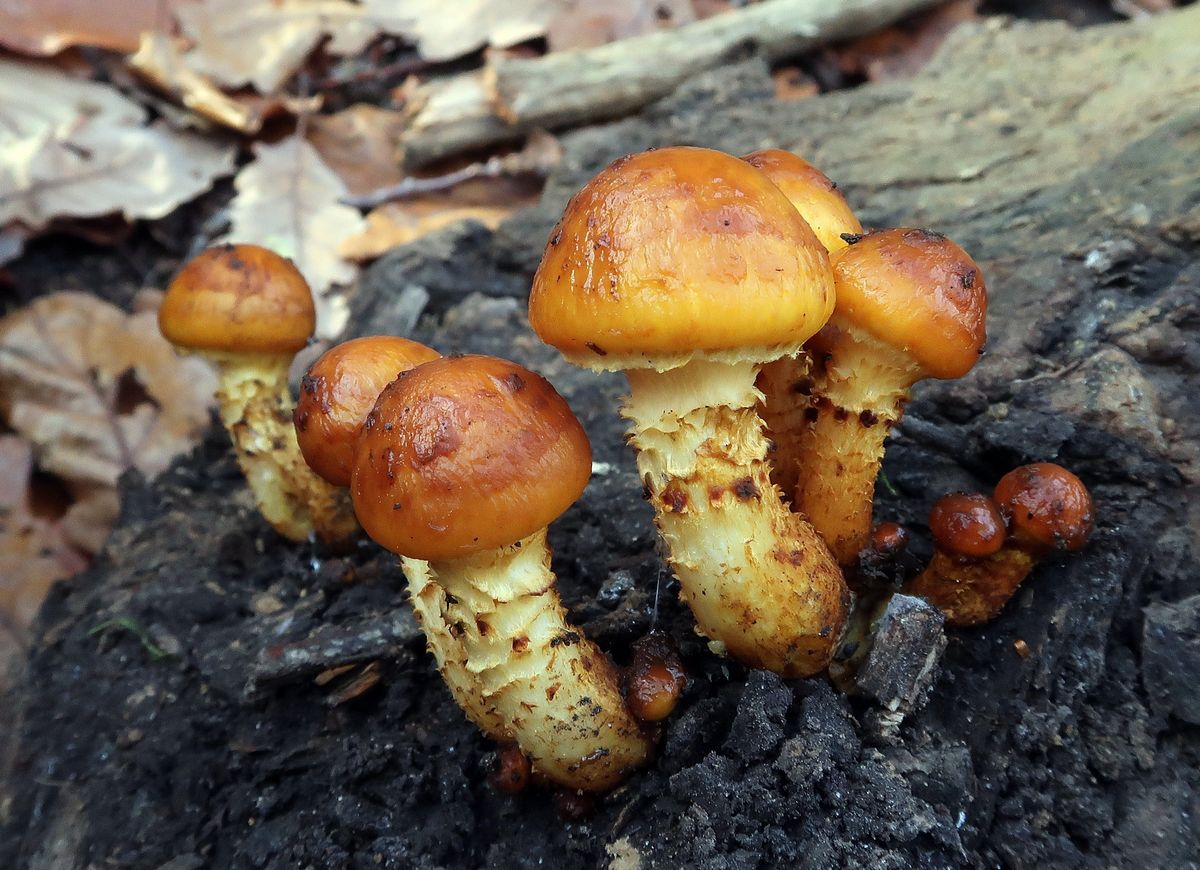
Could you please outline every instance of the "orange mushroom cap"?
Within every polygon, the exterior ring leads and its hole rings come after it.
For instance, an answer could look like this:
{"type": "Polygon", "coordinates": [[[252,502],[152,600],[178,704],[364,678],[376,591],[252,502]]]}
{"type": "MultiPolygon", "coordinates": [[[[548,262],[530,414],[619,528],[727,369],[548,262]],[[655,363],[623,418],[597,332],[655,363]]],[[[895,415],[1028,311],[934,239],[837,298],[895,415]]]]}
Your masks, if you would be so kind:
{"type": "Polygon", "coordinates": [[[193,350],[256,353],[294,353],[305,345],[315,329],[315,310],[310,287],[291,261],[257,245],[225,245],[205,250],[186,264],[170,283],[158,313],[160,331],[172,344],[193,350]]]}
{"type": "Polygon", "coordinates": [[[509,361],[485,356],[457,356],[431,361],[404,373],[385,388],[367,418],[357,444],[351,492],[357,516],[371,539],[397,554],[431,561],[452,559],[512,544],[547,526],[581,496],[591,473],[591,449],[584,430],[564,400],[545,379],[509,361]]]}
{"type": "Polygon", "coordinates": [[[973,558],[983,558],[1000,550],[1004,543],[1006,535],[1006,528],[999,510],[991,498],[981,494],[951,493],[940,498],[932,508],[929,519],[929,525],[939,549],[950,553],[973,558]]]}
{"type": "Polygon", "coordinates": [[[785,194],[808,224],[818,239],[831,254],[849,244],[842,235],[861,235],[864,229],[834,182],[814,166],[791,152],[777,149],[768,149],[753,152],[741,158],[761,171],[785,194]]]}
{"type": "Polygon", "coordinates": [[[940,234],[918,229],[888,229],[869,233],[833,256],[838,316],[886,343],[906,352],[925,370],[925,376],[947,379],[960,377],[974,366],[986,339],[987,291],[978,266],[959,246],[940,234]]]}
{"type": "Polygon", "coordinates": [[[533,283],[529,304],[531,323],[539,336],[577,364],[601,370],[679,365],[696,352],[737,360],[764,361],[790,352],[826,322],[834,304],[828,254],[784,194],[762,173],[744,161],[718,151],[691,147],[672,147],[621,157],[590,181],[572,198],[550,239],[533,283]]]}
{"type": "Polygon", "coordinates": [[[1036,463],[1019,467],[1003,477],[995,488],[994,497],[1002,514],[1009,525],[1009,534],[1017,544],[1040,550],[1079,550],[1086,544],[1094,525],[1093,503],[1089,492],[1080,479],[1068,470],[1052,463],[1036,463]]]}
{"type": "Polygon", "coordinates": [[[299,398],[293,416],[299,446],[307,464],[320,476],[335,486],[349,487],[352,475],[355,443],[365,420],[382,390],[403,371],[440,357],[438,352],[420,343],[395,336],[371,336],[351,340],[333,347],[314,362],[302,379],[299,398]]]}

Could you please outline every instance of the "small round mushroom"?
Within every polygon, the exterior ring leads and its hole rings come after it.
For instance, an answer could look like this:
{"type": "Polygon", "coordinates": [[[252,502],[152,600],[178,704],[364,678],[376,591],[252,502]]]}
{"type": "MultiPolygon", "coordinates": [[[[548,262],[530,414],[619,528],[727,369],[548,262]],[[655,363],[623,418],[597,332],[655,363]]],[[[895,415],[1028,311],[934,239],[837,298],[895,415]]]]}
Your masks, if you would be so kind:
{"type": "Polygon", "coordinates": [[[805,345],[811,357],[809,427],[799,433],[797,448],[799,474],[793,505],[811,520],[843,566],[853,566],[870,538],[874,490],[887,434],[902,415],[913,384],[922,378],[956,379],[972,369],[985,342],[987,295],[978,266],[961,248],[940,234],[917,229],[892,229],[868,233],[832,258],[837,298],[836,309],[828,324],[805,345]]]}
{"type": "Polygon", "coordinates": [[[647,760],[652,742],[625,706],[617,671],[606,655],[567,621],[551,567],[545,528],[580,496],[591,474],[591,451],[585,433],[565,402],[545,379],[511,362],[484,356],[460,356],[433,360],[403,373],[382,391],[357,441],[351,489],[355,510],[366,532],[378,543],[401,556],[416,611],[441,672],[461,708],[494,740],[516,743],[529,758],[535,772],[572,790],[605,791],[647,760]]]}
{"type": "Polygon", "coordinates": [[[1082,482],[1067,470],[1053,464],[1041,463],[1020,467],[1002,478],[991,499],[981,495],[953,494],[939,499],[930,515],[930,525],[937,547],[929,566],[908,584],[908,593],[921,596],[944,611],[948,625],[973,626],[996,617],[1039,559],[1054,551],[1075,551],[1083,547],[1091,533],[1093,522],[1091,497],[1082,482]]]}
{"type": "MultiPolygon", "coordinates": [[[[836,185],[816,167],[794,154],[779,149],[767,149],[745,155],[742,159],[763,172],[788,198],[831,256],[846,247],[849,239],[862,235],[864,229],[836,185]]],[[[786,356],[763,365],[756,383],[764,397],[758,408],[767,432],[776,449],[772,456],[773,479],[788,500],[792,500],[800,475],[799,437],[809,426],[807,415],[810,404],[811,385],[809,381],[810,361],[808,354],[803,351],[793,356],[786,356]]]]}
{"type": "Polygon", "coordinates": [[[254,245],[226,245],[207,249],[184,266],[169,285],[158,314],[160,332],[179,349],[200,354],[216,364],[219,380],[217,395],[221,419],[230,434],[241,468],[265,518],[282,536],[302,541],[315,531],[322,540],[339,541],[353,534],[357,526],[345,494],[315,475],[303,461],[291,422],[292,399],[288,384],[288,370],[296,352],[308,342],[316,322],[311,290],[293,263],[270,251],[254,245]]]}
{"type": "Polygon", "coordinates": [[[673,712],[687,683],[687,677],[679,653],[670,637],[661,631],[652,631],[632,643],[632,661],[625,674],[625,694],[627,703],[632,713],[639,719],[646,722],[656,722],[665,719],[673,712]]]}
{"type": "Polygon", "coordinates": [[[841,632],[850,600],[844,579],[825,545],[802,516],[789,512],[773,482],[754,380],[762,364],[797,353],[803,341],[823,325],[834,305],[828,255],[786,196],[751,164],[708,148],[670,147],[620,158],[590,181],[571,200],[548,242],[529,297],[530,320],[537,334],[575,364],[600,371],[625,370],[631,393],[623,408],[642,480],[682,592],[711,648],[746,663],[794,678],[823,669],[841,632]]]}
{"type": "Polygon", "coordinates": [[[382,390],[401,373],[423,363],[441,357],[438,352],[418,342],[394,336],[369,336],[346,341],[328,350],[311,365],[301,381],[300,394],[293,417],[299,447],[308,465],[319,475],[334,486],[350,487],[355,445],[365,420],[382,390]]]}

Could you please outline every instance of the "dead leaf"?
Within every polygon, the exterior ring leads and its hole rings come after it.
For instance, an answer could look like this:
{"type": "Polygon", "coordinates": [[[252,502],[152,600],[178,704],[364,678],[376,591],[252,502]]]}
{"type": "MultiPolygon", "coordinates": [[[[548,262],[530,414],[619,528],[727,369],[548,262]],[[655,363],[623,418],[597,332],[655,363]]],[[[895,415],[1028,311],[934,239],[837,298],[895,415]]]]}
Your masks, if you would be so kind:
{"type": "Polygon", "coordinates": [[[614,41],[682,25],[697,20],[696,12],[691,0],[617,0],[603,4],[597,4],[588,0],[573,0],[548,23],[547,39],[551,51],[596,47],[614,41]]]}
{"type": "Polygon", "coordinates": [[[403,36],[415,42],[422,57],[431,61],[442,61],[461,57],[488,45],[506,47],[544,36],[549,24],[558,14],[571,8],[572,0],[459,0],[448,7],[445,0],[364,0],[366,17],[383,32],[403,36]]]}
{"type": "Polygon", "coordinates": [[[17,435],[2,435],[0,439],[0,633],[6,625],[14,635],[23,639],[24,628],[31,623],[48,589],[54,582],[72,576],[88,566],[87,558],[69,544],[56,520],[36,515],[32,508],[31,481],[33,454],[31,446],[17,435]]]}
{"type": "Polygon", "coordinates": [[[128,53],[137,47],[140,33],[169,27],[173,11],[191,0],[62,0],[0,0],[0,16],[5,24],[0,31],[0,44],[20,52],[39,55],[52,55],[70,46],[81,45],[94,46],[128,53]]]}
{"type": "Polygon", "coordinates": [[[131,315],[87,293],[60,293],[46,296],[0,320],[0,397],[8,426],[35,445],[39,467],[54,474],[82,492],[114,487],[121,472],[134,467],[151,477],[163,470],[174,457],[191,446],[208,426],[216,380],[207,366],[195,357],[179,357],[159,333],[153,310],[131,315]]]}
{"type": "Polygon", "coordinates": [[[145,110],[107,86],[71,78],[45,66],[0,60],[0,226],[17,220],[31,228],[39,228],[58,216],[90,217],[119,212],[128,218],[160,218],[210,187],[214,178],[232,172],[234,153],[232,146],[171,130],[161,123],[144,128],[145,110]]]}
{"type": "Polygon", "coordinates": [[[911,77],[924,67],[952,30],[964,23],[981,20],[976,11],[978,0],[953,0],[876,33],[855,40],[835,50],[843,73],[851,75],[863,75],[874,81],[911,77]]]}
{"type": "Polygon", "coordinates": [[[313,145],[295,135],[276,144],[259,143],[254,146],[255,160],[241,169],[235,181],[237,193],[229,208],[231,228],[227,241],[260,244],[292,259],[310,284],[317,298],[318,316],[317,336],[329,337],[340,331],[346,315],[343,299],[322,296],[331,286],[350,283],[356,275],[356,267],[339,256],[338,249],[343,240],[362,232],[366,224],[357,210],[339,202],[347,193],[346,185],[321,159],[313,145]]]}
{"type": "Polygon", "coordinates": [[[143,34],[138,51],[126,60],[131,68],[153,85],[177,100],[188,109],[217,124],[247,134],[259,133],[266,118],[285,112],[314,112],[319,109],[322,101],[319,95],[305,100],[298,98],[266,98],[254,95],[236,96],[225,93],[205,77],[188,66],[176,40],[162,33],[148,32],[143,34]]]}
{"type": "Polygon", "coordinates": [[[820,91],[819,84],[801,68],[793,66],[789,66],[774,70],[771,75],[774,83],[775,99],[782,101],[788,101],[802,99],[818,95],[820,91]]]}
{"type": "MultiPolygon", "coordinates": [[[[197,4],[180,7],[178,16],[183,32],[192,40],[194,48],[184,57],[193,70],[225,86],[236,88],[250,83],[262,94],[272,94],[289,78],[323,37],[329,36],[328,51],[339,54],[353,53],[362,49],[377,33],[377,26],[365,6],[340,0],[203,0],[197,4]]],[[[392,15],[381,9],[380,20],[392,20],[392,15]]]]}
{"type": "Polygon", "coordinates": [[[471,206],[447,207],[443,204],[427,211],[414,207],[412,200],[404,203],[387,203],[371,211],[366,218],[366,230],[343,241],[339,250],[343,257],[361,262],[375,259],[394,247],[405,244],[443,227],[465,220],[475,220],[493,229],[514,210],[510,206],[471,206]]]}
{"type": "Polygon", "coordinates": [[[335,114],[311,117],[308,128],[308,139],[326,164],[342,178],[350,194],[361,194],[399,182],[405,176],[397,157],[398,138],[404,124],[403,115],[367,104],[357,104],[335,114]]]}

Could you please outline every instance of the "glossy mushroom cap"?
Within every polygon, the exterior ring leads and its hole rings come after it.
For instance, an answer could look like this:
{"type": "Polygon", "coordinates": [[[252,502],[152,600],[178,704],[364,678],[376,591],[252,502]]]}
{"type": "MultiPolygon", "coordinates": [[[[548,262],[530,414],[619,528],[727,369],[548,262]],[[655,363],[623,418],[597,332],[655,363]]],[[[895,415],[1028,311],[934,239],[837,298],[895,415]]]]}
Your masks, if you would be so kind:
{"type": "Polygon", "coordinates": [[[366,421],[357,445],[351,492],[358,520],[371,538],[396,554],[430,561],[447,560],[510,545],[547,526],[581,496],[591,473],[591,448],[582,427],[566,403],[545,379],[511,362],[486,356],[460,356],[434,360],[404,373],[384,389],[366,421]]]}
{"type": "Polygon", "coordinates": [[[864,232],[861,224],[834,183],[814,166],[791,152],[777,149],[770,149],[753,152],[741,158],[765,174],[788,198],[808,224],[818,239],[831,254],[847,246],[843,235],[860,235],[864,232]]]}
{"type": "Polygon", "coordinates": [[[401,373],[441,356],[438,352],[420,343],[394,336],[370,336],[351,340],[333,347],[312,364],[301,382],[300,395],[293,416],[299,446],[306,462],[312,470],[334,486],[349,487],[352,475],[355,443],[365,420],[382,390],[401,373]]]}
{"type": "Polygon", "coordinates": [[[575,194],[552,234],[533,283],[529,304],[531,323],[540,337],[578,365],[601,370],[677,367],[698,354],[726,361],[766,361],[793,351],[826,322],[834,304],[828,254],[784,194],[762,173],[744,161],[718,151],[688,147],[672,147],[627,156],[614,162],[575,194]]]}
{"type": "Polygon", "coordinates": [[[1079,550],[1085,545],[1093,529],[1094,517],[1092,500],[1086,487],[1075,475],[1060,466],[1050,463],[1037,463],[1019,467],[1003,477],[995,487],[994,498],[1009,526],[1009,534],[1015,543],[1037,550],[1079,550]]]}
{"type": "Polygon", "coordinates": [[[169,286],[158,313],[160,331],[172,344],[193,350],[256,353],[295,353],[307,343],[315,327],[315,310],[310,287],[293,263],[269,250],[255,245],[225,245],[205,250],[181,269],[169,286]]]}
{"type": "Polygon", "coordinates": [[[981,494],[953,493],[944,496],[936,502],[930,514],[929,525],[939,549],[952,554],[974,558],[983,558],[1000,550],[1004,543],[1006,535],[1006,528],[999,510],[991,498],[981,494]]]}
{"type": "Polygon", "coordinates": [[[945,379],[961,377],[975,365],[986,339],[987,296],[984,281],[977,265],[960,247],[942,235],[919,229],[888,229],[870,233],[833,256],[838,317],[907,353],[924,369],[924,376],[945,379]]]}

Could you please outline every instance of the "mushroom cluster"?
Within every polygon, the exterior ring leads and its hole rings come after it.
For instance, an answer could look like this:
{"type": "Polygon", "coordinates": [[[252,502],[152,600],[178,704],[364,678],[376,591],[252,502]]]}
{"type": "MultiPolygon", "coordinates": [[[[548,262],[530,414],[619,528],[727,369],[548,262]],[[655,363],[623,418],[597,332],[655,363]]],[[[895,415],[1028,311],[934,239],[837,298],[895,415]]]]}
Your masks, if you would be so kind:
{"type": "MultiPolygon", "coordinates": [[[[786,151],[761,151],[739,158],[706,148],[671,147],[620,158],[594,177],[570,201],[549,239],[529,296],[529,321],[539,336],[577,366],[626,373],[630,390],[622,408],[644,490],[684,599],[713,652],[792,678],[830,671],[840,684],[854,656],[831,661],[849,634],[865,643],[884,594],[859,581],[861,558],[885,559],[904,550],[908,533],[891,523],[872,528],[872,502],[886,437],[920,378],[959,378],[973,366],[985,342],[987,291],[978,267],[964,251],[941,234],[912,228],[865,231],[834,184],[816,168],[786,151]]],[[[227,246],[204,253],[179,272],[160,313],[161,331],[178,346],[207,354],[221,370],[221,408],[243,469],[267,520],[289,538],[345,538],[357,527],[401,559],[412,602],[442,677],[465,714],[501,747],[495,786],[510,793],[539,778],[579,793],[606,791],[651,757],[658,722],[670,714],[687,683],[681,658],[666,634],[653,633],[632,645],[630,666],[622,671],[570,621],[557,592],[546,528],[582,495],[591,473],[590,441],[566,402],[542,376],[495,356],[443,355],[408,339],[376,335],[335,346],[308,368],[294,409],[287,383],[288,365],[313,331],[312,299],[292,264],[260,248],[227,246]]],[[[937,502],[929,521],[938,548],[928,567],[903,587],[942,608],[950,625],[973,625],[995,617],[1040,557],[1085,545],[1093,522],[1091,499],[1080,480],[1056,465],[1019,468],[999,481],[992,498],[958,492],[937,502]]]]}

